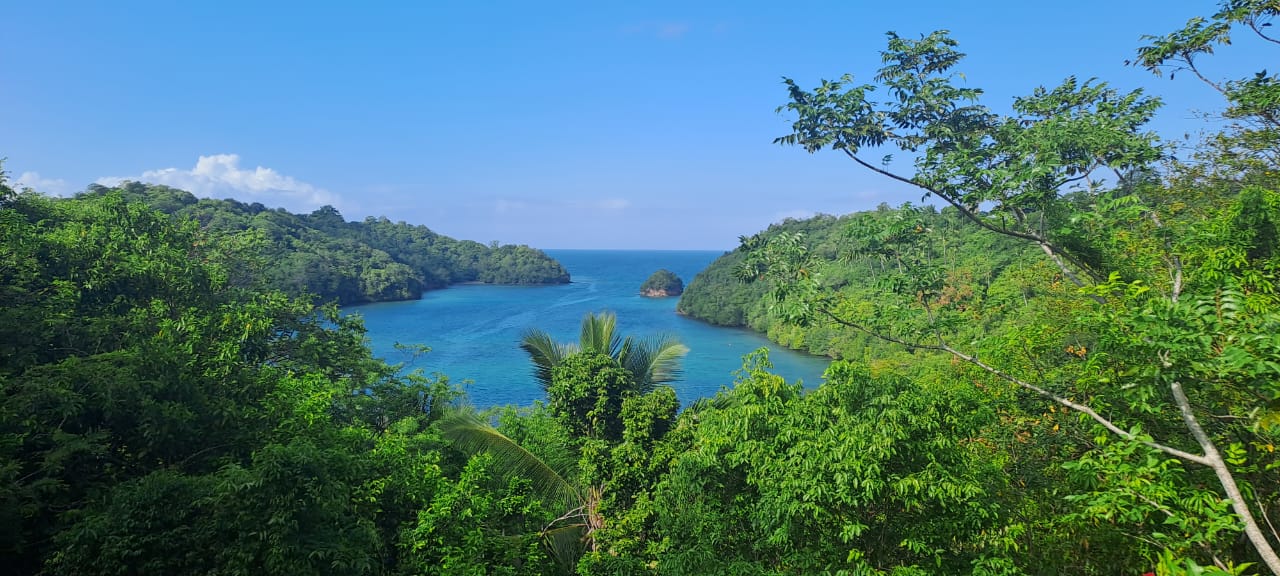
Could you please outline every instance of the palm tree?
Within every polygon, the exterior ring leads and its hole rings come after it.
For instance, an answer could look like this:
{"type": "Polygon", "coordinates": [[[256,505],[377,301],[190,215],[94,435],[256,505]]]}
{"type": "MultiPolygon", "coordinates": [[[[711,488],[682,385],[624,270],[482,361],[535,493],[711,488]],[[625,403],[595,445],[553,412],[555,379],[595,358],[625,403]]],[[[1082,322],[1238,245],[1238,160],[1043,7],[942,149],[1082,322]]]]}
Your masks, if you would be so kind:
{"type": "Polygon", "coordinates": [[[442,435],[461,451],[469,454],[490,453],[494,459],[494,469],[505,475],[519,476],[530,480],[532,489],[548,504],[561,506],[565,512],[542,528],[539,535],[551,556],[566,573],[574,573],[578,560],[587,548],[594,549],[593,533],[603,525],[603,519],[598,512],[602,492],[600,487],[594,486],[583,487],[567,479],[574,478],[568,456],[558,461],[540,458],[497,430],[484,418],[472,410],[459,409],[446,414],[440,421],[442,435]]]}
{"type": "Polygon", "coordinates": [[[529,329],[522,337],[520,347],[529,354],[534,365],[534,376],[544,391],[550,387],[553,368],[570,355],[582,351],[596,352],[611,357],[633,375],[637,393],[647,393],[656,386],[676,381],[681,375],[680,360],[690,350],[669,334],[637,341],[631,336],[622,339],[616,332],[616,314],[605,312],[600,314],[588,313],[583,319],[578,344],[563,344],[555,342],[549,334],[539,329],[529,329]]]}
{"type": "MultiPolygon", "coordinates": [[[[441,419],[441,433],[459,449],[470,454],[486,452],[493,456],[495,469],[503,474],[527,478],[536,492],[545,502],[561,506],[565,512],[542,528],[539,534],[551,555],[565,571],[572,574],[579,558],[586,549],[595,549],[594,532],[603,526],[603,518],[598,511],[603,492],[603,486],[583,486],[568,479],[577,477],[568,457],[559,463],[540,458],[497,430],[485,419],[474,412],[458,410],[441,419]]],[[[613,313],[589,314],[583,320],[578,344],[558,344],[544,330],[530,330],[525,333],[520,345],[533,360],[535,377],[545,392],[551,387],[553,369],[567,358],[580,352],[597,353],[610,357],[631,375],[636,395],[652,391],[655,386],[675,381],[680,376],[680,360],[689,349],[668,335],[639,341],[629,336],[622,338],[616,332],[616,317],[613,313]]]]}

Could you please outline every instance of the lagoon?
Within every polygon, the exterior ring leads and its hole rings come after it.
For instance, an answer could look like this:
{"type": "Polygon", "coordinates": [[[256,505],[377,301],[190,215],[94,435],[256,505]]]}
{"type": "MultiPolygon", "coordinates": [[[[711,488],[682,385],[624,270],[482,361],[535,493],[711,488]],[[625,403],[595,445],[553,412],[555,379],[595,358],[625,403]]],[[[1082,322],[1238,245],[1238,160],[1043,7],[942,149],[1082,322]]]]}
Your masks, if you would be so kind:
{"type": "Polygon", "coordinates": [[[652,299],[639,296],[639,286],[652,273],[662,267],[675,272],[686,284],[723,252],[713,251],[546,250],[569,270],[573,281],[568,285],[532,286],[459,285],[426,293],[421,300],[372,304],[345,308],[345,313],[362,315],[374,354],[394,363],[410,359],[394,347],[396,343],[425,345],[432,349],[411,367],[447,375],[453,383],[462,382],[472,404],[481,407],[509,404],[528,405],[544,397],[532,376],[531,362],[518,345],[522,333],[531,327],[545,330],[560,342],[577,341],[580,321],[586,313],[608,311],[617,313],[620,334],[644,337],[669,332],[691,349],[683,361],[684,377],[673,385],[683,406],[698,398],[712,396],[721,388],[731,385],[743,355],[767,346],[776,372],[791,381],[801,380],[808,386],[816,385],[830,360],[786,349],[749,330],[718,327],[675,314],[676,298],[652,299]]]}

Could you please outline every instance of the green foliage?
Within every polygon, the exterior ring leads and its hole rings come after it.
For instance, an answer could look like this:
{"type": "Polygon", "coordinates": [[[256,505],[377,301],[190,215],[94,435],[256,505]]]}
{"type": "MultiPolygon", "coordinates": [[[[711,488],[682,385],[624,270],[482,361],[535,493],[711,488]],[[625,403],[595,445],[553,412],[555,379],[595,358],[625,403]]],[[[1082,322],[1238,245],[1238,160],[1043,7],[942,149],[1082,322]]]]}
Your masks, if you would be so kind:
{"type": "Polygon", "coordinates": [[[1280,161],[1280,77],[1264,69],[1244,78],[1223,81],[1212,79],[1213,74],[1203,69],[1201,57],[1211,56],[1218,50],[1232,44],[1233,35],[1243,27],[1265,42],[1280,43],[1274,33],[1268,33],[1273,20],[1280,12],[1275,3],[1269,0],[1230,0],[1221,3],[1217,12],[1208,17],[1194,16],[1180,29],[1165,35],[1148,35],[1141,38],[1148,43],[1140,48],[1133,64],[1144,67],[1158,76],[1166,73],[1171,80],[1180,72],[1187,72],[1225,97],[1227,106],[1221,115],[1229,122],[1226,128],[1209,138],[1197,154],[1209,171],[1219,177],[1240,181],[1268,180],[1274,185],[1277,165],[1280,161]]]}
{"type": "Polygon", "coordinates": [[[141,202],[180,219],[194,219],[204,228],[230,237],[255,239],[256,259],[240,263],[240,272],[248,276],[246,280],[260,282],[295,295],[308,294],[343,305],[419,298],[422,291],[464,282],[511,284],[567,283],[570,277],[563,267],[540,251],[524,246],[509,245],[489,247],[473,241],[459,241],[437,234],[425,227],[370,217],[361,222],[346,222],[338,211],[329,205],[308,214],[294,214],[280,209],[270,210],[258,203],[246,204],[232,200],[198,199],[187,192],[164,186],[127,182],[114,189],[94,185],[84,194],[92,196],[118,192],[128,200],[141,202]]]}
{"type": "MultiPolygon", "coordinates": [[[[12,573],[670,574],[1243,574],[1276,568],[1274,519],[1280,516],[1280,314],[1275,77],[1264,72],[1219,84],[1231,124],[1202,144],[1190,162],[1156,166],[1162,150],[1143,128],[1158,102],[1074,77],[1016,100],[1008,117],[982,106],[980,90],[956,82],[962,55],[946,32],[911,40],[892,35],[874,84],[856,85],[848,75],[808,91],[787,80],[794,131],[778,140],[814,152],[830,146],[866,168],[948,202],[946,209],[912,206],[782,223],[750,238],[692,281],[678,309],[716,323],[751,326],[788,345],[862,361],[833,363],[823,384],[810,390],[772,374],[764,352],[748,356],[734,386],[681,412],[671,383],[687,348],[668,338],[623,338],[613,314],[587,315],[576,345],[533,331],[523,341],[548,402],[481,416],[451,408],[458,395],[446,378],[407,373],[369,357],[359,320],[270,288],[325,295],[341,303],[405,297],[456,281],[555,281],[564,272],[535,250],[450,241],[426,229],[375,219],[349,224],[330,206],[304,216],[133,183],[60,201],[9,188],[0,169],[0,553],[12,573]],[[876,146],[904,151],[914,170],[863,158],[876,146]]],[[[1139,51],[1140,66],[1191,71],[1243,27],[1264,38],[1278,10],[1270,0],[1233,0],[1139,51]]]]}
{"type": "MultiPolygon", "coordinates": [[[[954,84],[961,55],[945,32],[907,41],[891,34],[875,84],[854,85],[849,75],[807,91],[787,80],[791,102],[781,108],[797,114],[792,133],[776,140],[814,152],[831,147],[867,169],[941,198],[971,227],[1040,249],[1053,276],[1011,277],[1022,286],[1023,306],[994,307],[967,300],[954,261],[937,257],[938,238],[928,221],[907,206],[891,219],[862,214],[848,223],[845,255],[858,262],[891,261],[874,298],[857,299],[823,275],[823,262],[803,234],[785,233],[745,238],[738,278],[769,281],[770,313],[800,327],[823,323],[914,350],[944,354],[989,385],[1009,383],[1083,416],[1098,429],[1091,443],[1061,455],[1071,458],[1082,511],[1067,522],[1101,518],[1123,525],[1145,549],[1143,556],[1172,566],[1187,557],[1231,571],[1258,558],[1273,571],[1280,569],[1274,543],[1255,518],[1273,509],[1274,466],[1270,428],[1260,419],[1280,392],[1272,387],[1275,293],[1273,193],[1254,175],[1275,170],[1275,159],[1258,147],[1241,163],[1239,150],[1209,147],[1201,159],[1236,154],[1225,169],[1176,166],[1167,182],[1152,171],[1161,149],[1143,127],[1159,104],[1138,91],[1120,94],[1097,82],[1072,79],[1014,101],[1012,116],[999,116],[978,103],[981,91],[954,84]],[[915,159],[912,173],[900,174],[889,158],[879,167],[859,155],[882,145],[908,152],[915,159]],[[1105,168],[1118,177],[1112,188],[1094,173],[1105,168]],[[1235,546],[1238,530],[1244,531],[1249,547],[1235,546]],[[889,93],[886,101],[871,99],[877,89],[889,93]],[[1106,440],[1119,440],[1119,449],[1106,451],[1106,440]]],[[[1227,4],[1211,26],[1200,21],[1144,50],[1144,66],[1156,67],[1174,59],[1195,70],[1194,56],[1211,52],[1234,23],[1255,24],[1276,14],[1270,2],[1227,4]]],[[[1249,85],[1218,86],[1233,104],[1229,115],[1251,118],[1269,132],[1265,73],[1249,85]]],[[[1248,130],[1235,126],[1223,138],[1237,149],[1249,141],[1248,130]]]]}
{"type": "Polygon", "coordinates": [[[697,419],[696,443],[677,457],[655,494],[659,572],[675,574],[783,573],[788,572],[870,574],[942,572],[967,572],[971,564],[988,554],[1002,551],[990,534],[999,529],[1005,477],[986,446],[976,441],[995,415],[980,393],[958,397],[948,387],[922,386],[898,377],[873,377],[862,367],[837,362],[828,373],[826,382],[810,394],[770,373],[763,352],[748,359],[734,389],[717,397],[710,407],[684,417],[697,419]]]}
{"type": "Polygon", "coordinates": [[[583,352],[570,355],[552,369],[551,385],[547,389],[548,406],[566,429],[577,438],[602,439],[612,442],[620,441],[622,434],[622,408],[624,400],[628,395],[635,394],[636,386],[633,376],[611,357],[592,352],[583,352]]]}
{"type": "Polygon", "coordinates": [[[535,493],[542,495],[551,504],[580,505],[582,497],[575,485],[568,480],[571,476],[557,469],[510,438],[491,426],[484,418],[472,412],[456,411],[448,415],[441,423],[442,434],[459,449],[470,454],[487,453],[497,466],[512,476],[528,479],[535,493]]]}
{"type": "Polygon", "coordinates": [[[641,340],[628,336],[624,338],[616,333],[617,318],[613,313],[588,314],[583,318],[578,344],[560,344],[544,331],[532,328],[522,336],[520,347],[528,353],[534,366],[534,376],[545,391],[552,385],[554,368],[570,356],[580,351],[603,355],[613,359],[630,374],[636,391],[645,392],[658,385],[674,381],[680,377],[680,359],[688,352],[688,348],[669,335],[662,335],[641,340]]]}
{"type": "Polygon", "coordinates": [[[763,284],[740,284],[732,273],[744,255],[740,250],[723,254],[695,276],[683,292],[677,306],[677,312],[719,326],[743,327],[748,325],[749,310],[759,302],[765,291],[763,284]]]}
{"type": "Polygon", "coordinates": [[[114,192],[57,200],[6,190],[0,215],[0,455],[0,516],[5,522],[0,552],[14,573],[140,574],[455,573],[537,573],[552,564],[535,542],[511,545],[504,534],[524,534],[546,521],[548,514],[527,483],[495,483],[482,462],[465,467],[433,428],[443,409],[456,395],[446,380],[402,373],[370,357],[359,321],[237,279],[239,240],[153,211],[114,192]]]}
{"type": "Polygon", "coordinates": [[[838,296],[841,302],[855,303],[903,323],[901,307],[888,306],[886,294],[916,294],[908,272],[930,267],[931,294],[956,314],[958,327],[970,338],[982,328],[1000,322],[1034,296],[1026,280],[1037,275],[1035,253],[1009,239],[967,225],[955,209],[905,206],[895,209],[882,205],[878,210],[839,217],[820,216],[807,220],[785,222],[744,240],[743,247],[716,260],[691,284],[678,305],[683,313],[715,323],[728,318],[729,325],[746,325],[785,345],[839,358],[887,360],[898,351],[866,333],[839,328],[812,318],[813,308],[805,308],[808,299],[786,296],[819,287],[838,296]],[[775,258],[768,265],[779,266],[795,257],[797,264],[789,275],[803,280],[798,282],[773,282],[765,274],[767,265],[759,260],[759,249],[772,242],[777,255],[789,250],[787,258],[775,258]]]}
{"type": "Polygon", "coordinates": [[[654,273],[641,284],[640,291],[642,295],[659,294],[671,296],[682,294],[684,287],[683,281],[671,271],[664,269],[660,269],[654,273]]]}

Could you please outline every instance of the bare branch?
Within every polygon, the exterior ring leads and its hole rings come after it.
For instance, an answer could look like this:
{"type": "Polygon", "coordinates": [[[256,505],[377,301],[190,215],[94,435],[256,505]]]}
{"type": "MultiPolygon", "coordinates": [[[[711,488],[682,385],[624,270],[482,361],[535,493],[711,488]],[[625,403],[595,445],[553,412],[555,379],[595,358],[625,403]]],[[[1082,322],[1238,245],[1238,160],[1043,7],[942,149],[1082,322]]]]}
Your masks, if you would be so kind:
{"type": "Polygon", "coordinates": [[[831,320],[843,326],[851,328],[878,339],[897,344],[913,349],[943,351],[947,351],[940,346],[923,344],[911,342],[896,338],[839,317],[834,314],[825,308],[818,308],[818,310],[831,320]]]}
{"type": "Polygon", "coordinates": [[[543,533],[550,531],[552,526],[559,522],[573,518],[582,518],[586,516],[585,509],[587,505],[583,504],[568,511],[561,516],[551,521],[544,526],[542,530],[543,533]]]}
{"type": "Polygon", "coordinates": [[[1085,285],[1071,269],[1066,264],[1061,257],[1060,253],[1055,250],[1051,244],[1041,241],[1036,243],[1059,268],[1066,278],[1079,288],[1085,285]]]}
{"type": "Polygon", "coordinates": [[[1267,35],[1257,26],[1256,21],[1251,19],[1248,22],[1249,27],[1260,37],[1265,40],[1274,43],[1280,44],[1280,40],[1267,35]]]}
{"type": "MultiPolygon", "coordinates": [[[[1172,286],[1170,296],[1170,301],[1177,304],[1183,287],[1183,266],[1180,258],[1174,250],[1171,241],[1166,237],[1163,242],[1165,253],[1165,263],[1171,267],[1170,273],[1172,286]]],[[[1164,228],[1163,223],[1154,209],[1148,212],[1149,216],[1158,230],[1164,228]]]]}

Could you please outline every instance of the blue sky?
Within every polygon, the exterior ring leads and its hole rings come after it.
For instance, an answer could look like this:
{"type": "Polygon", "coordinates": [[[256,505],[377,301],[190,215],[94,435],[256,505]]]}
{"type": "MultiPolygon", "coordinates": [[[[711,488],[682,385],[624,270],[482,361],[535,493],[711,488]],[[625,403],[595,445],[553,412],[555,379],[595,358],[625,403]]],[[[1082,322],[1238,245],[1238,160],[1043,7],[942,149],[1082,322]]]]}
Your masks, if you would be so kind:
{"type": "MultiPolygon", "coordinates": [[[[1055,85],[1068,75],[1095,76],[1125,90],[1141,86],[1166,100],[1154,129],[1172,139],[1205,126],[1191,111],[1219,109],[1217,95],[1188,78],[1170,81],[1124,65],[1144,35],[1170,32],[1192,16],[1211,14],[1217,4],[1174,0],[965,2],[943,1],[881,2],[367,2],[0,2],[6,36],[0,51],[0,153],[10,178],[48,193],[71,194],[91,183],[138,179],[175,185],[206,196],[230,197],[303,211],[331,203],[351,220],[376,214],[427,226],[453,237],[555,248],[725,249],[782,217],[850,211],[920,199],[830,153],[814,155],[770,143],[788,130],[789,118],[773,112],[784,100],[783,75],[807,85],[848,72],[870,81],[889,29],[907,37],[948,28],[969,57],[961,67],[970,86],[987,90],[987,104],[1000,110],[1038,85],[1055,85]]],[[[1227,55],[1206,61],[1211,75],[1227,77],[1264,64],[1240,44],[1227,55]]]]}

